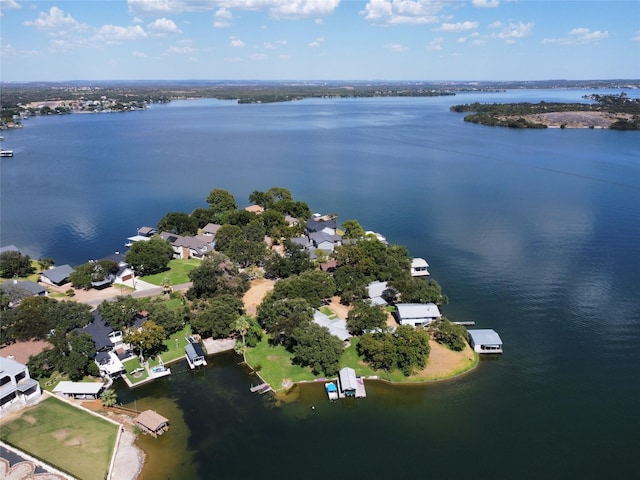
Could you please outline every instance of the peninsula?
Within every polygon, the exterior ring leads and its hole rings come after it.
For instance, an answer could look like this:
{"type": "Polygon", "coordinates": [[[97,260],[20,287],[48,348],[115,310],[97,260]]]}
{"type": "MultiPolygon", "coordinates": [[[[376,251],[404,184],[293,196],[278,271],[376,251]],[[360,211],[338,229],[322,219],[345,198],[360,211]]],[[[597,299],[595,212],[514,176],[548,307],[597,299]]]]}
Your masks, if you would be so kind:
{"type": "Polygon", "coordinates": [[[566,103],[548,102],[530,103],[484,104],[477,102],[470,104],[456,105],[449,108],[454,112],[475,112],[464,117],[464,121],[490,126],[497,126],[513,128],[605,128],[619,130],[640,130],[640,99],[631,99],[623,92],[618,95],[606,95],[594,94],[583,97],[593,103],[566,103]]]}

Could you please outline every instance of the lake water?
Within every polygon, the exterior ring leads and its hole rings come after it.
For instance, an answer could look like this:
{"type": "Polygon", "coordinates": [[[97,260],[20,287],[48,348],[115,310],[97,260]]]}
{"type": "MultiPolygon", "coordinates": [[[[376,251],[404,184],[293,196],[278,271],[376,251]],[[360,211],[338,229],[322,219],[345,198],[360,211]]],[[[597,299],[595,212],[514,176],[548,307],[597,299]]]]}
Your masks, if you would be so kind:
{"type": "Polygon", "coordinates": [[[172,377],[132,391],[120,390],[120,401],[156,409],[172,420],[172,429],[162,439],[141,438],[141,444],[154,456],[143,472],[144,479],[288,478],[301,475],[315,480],[341,474],[363,479],[405,475],[439,478],[634,478],[637,473],[635,455],[640,445],[638,403],[640,388],[640,133],[597,130],[510,130],[466,124],[448,106],[472,101],[577,100],[590,91],[522,91],[435,98],[310,100],[281,104],[245,105],[213,100],[184,101],[126,114],[75,115],[30,119],[21,130],[4,132],[4,148],[14,149],[14,157],[1,159],[1,242],[18,246],[33,257],[54,257],[58,263],[79,264],[123,249],[124,240],[143,225],[154,225],[167,211],[190,211],[202,205],[212,188],[228,189],[244,207],[251,192],[281,185],[320,213],[337,212],[340,222],[353,218],[427,260],[451,303],[442,309],[451,319],[475,321],[478,328],[496,328],[506,345],[501,358],[481,361],[477,371],[454,381],[418,387],[395,387],[369,382],[367,400],[329,404],[320,385],[301,386],[297,403],[277,405],[272,397],[248,393],[253,379],[231,353],[211,358],[210,366],[194,375],[184,364],[174,365],[172,377]]]}

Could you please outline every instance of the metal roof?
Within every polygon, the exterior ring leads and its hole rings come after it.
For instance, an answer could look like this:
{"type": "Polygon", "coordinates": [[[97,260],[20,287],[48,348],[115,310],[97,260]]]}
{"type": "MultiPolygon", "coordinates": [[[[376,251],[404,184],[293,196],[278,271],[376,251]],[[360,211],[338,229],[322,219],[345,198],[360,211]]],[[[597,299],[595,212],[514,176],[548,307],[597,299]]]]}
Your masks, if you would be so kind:
{"type": "Polygon", "coordinates": [[[469,329],[468,331],[470,335],[473,340],[474,344],[479,345],[502,345],[503,343],[499,335],[495,330],[491,329],[469,329]]]}

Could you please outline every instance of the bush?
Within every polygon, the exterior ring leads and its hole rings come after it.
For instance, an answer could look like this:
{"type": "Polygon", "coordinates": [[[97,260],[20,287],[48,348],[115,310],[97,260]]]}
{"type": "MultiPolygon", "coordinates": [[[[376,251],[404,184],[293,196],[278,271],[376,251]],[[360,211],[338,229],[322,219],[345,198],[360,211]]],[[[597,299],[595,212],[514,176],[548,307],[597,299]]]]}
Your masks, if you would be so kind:
{"type": "Polygon", "coordinates": [[[465,348],[466,344],[467,331],[465,327],[461,325],[454,324],[444,317],[431,324],[429,328],[433,335],[434,340],[439,343],[445,345],[450,349],[454,351],[461,351],[465,348]]]}

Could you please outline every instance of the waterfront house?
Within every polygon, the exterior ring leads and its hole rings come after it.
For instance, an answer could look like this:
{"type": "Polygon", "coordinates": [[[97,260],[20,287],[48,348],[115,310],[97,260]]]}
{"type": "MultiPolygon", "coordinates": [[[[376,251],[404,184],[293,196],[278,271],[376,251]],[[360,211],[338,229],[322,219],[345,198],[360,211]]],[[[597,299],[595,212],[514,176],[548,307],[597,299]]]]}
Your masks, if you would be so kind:
{"type": "Polygon", "coordinates": [[[206,366],[207,364],[204,351],[199,343],[193,342],[188,342],[185,348],[185,357],[191,369],[194,369],[199,366],[206,366]]]}
{"type": "Polygon", "coordinates": [[[494,329],[468,329],[469,339],[469,343],[476,353],[485,353],[498,354],[503,352],[502,348],[503,344],[499,335],[494,329]]]}
{"type": "Polygon", "coordinates": [[[100,395],[105,388],[105,385],[101,382],[82,382],[62,381],[53,389],[53,393],[63,398],[69,399],[88,400],[93,400],[98,399],[100,395]]]}
{"type": "Polygon", "coordinates": [[[209,223],[202,228],[202,232],[204,236],[209,236],[214,237],[218,233],[217,232],[221,227],[221,225],[212,223],[209,223]]]}
{"type": "Polygon", "coordinates": [[[351,336],[347,329],[347,324],[346,320],[338,318],[331,319],[331,318],[319,310],[314,310],[313,322],[320,326],[327,328],[331,334],[335,336],[344,342],[348,341],[351,336]]]}
{"type": "Polygon", "coordinates": [[[395,315],[398,322],[401,325],[409,324],[414,326],[426,326],[442,316],[437,306],[433,303],[428,303],[424,304],[420,303],[399,303],[395,305],[396,309],[395,315]]]}
{"type": "Polygon", "coordinates": [[[144,227],[140,227],[137,231],[137,234],[140,236],[147,237],[151,237],[156,234],[157,234],[157,230],[153,227],[143,226],[144,227]]]}
{"type": "Polygon", "coordinates": [[[17,405],[24,405],[35,401],[40,398],[42,392],[39,384],[37,380],[31,378],[27,366],[18,362],[12,358],[0,357],[0,411],[5,411],[17,405]]]}
{"type": "Polygon", "coordinates": [[[193,258],[201,259],[207,253],[213,250],[213,246],[214,244],[212,238],[202,235],[194,237],[190,236],[183,236],[167,232],[161,232],[160,237],[172,244],[174,252],[174,258],[186,259],[193,258]]]}
{"type": "Polygon", "coordinates": [[[322,215],[315,213],[307,222],[306,229],[308,233],[323,232],[332,235],[336,235],[337,226],[336,217],[333,215],[322,215]]]}
{"type": "Polygon", "coordinates": [[[74,270],[70,265],[67,264],[59,266],[53,267],[43,272],[42,273],[40,279],[43,282],[52,285],[61,286],[69,281],[69,277],[74,270]]]}
{"type": "Polygon", "coordinates": [[[429,264],[427,263],[425,259],[421,258],[413,258],[411,264],[411,275],[415,277],[431,275],[428,271],[429,264]]]}
{"type": "Polygon", "coordinates": [[[138,426],[143,433],[149,434],[155,437],[165,432],[169,427],[169,420],[152,410],[146,410],[133,419],[134,424],[138,426]]]}

